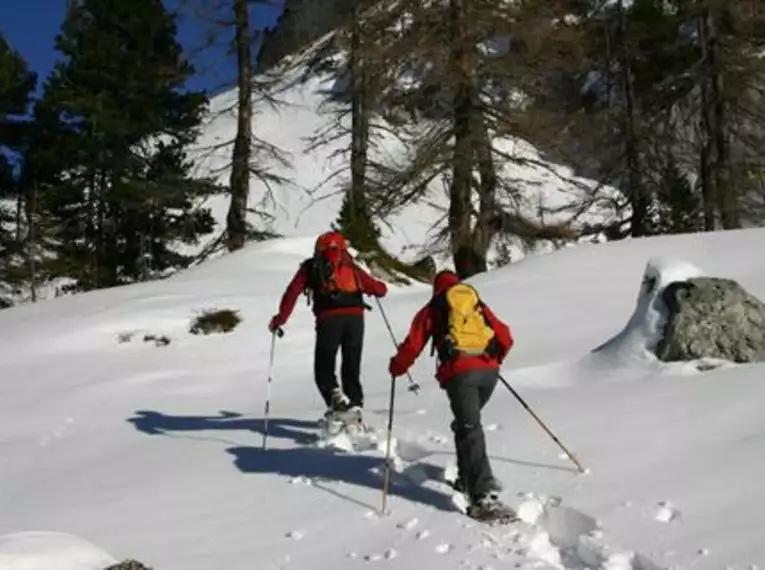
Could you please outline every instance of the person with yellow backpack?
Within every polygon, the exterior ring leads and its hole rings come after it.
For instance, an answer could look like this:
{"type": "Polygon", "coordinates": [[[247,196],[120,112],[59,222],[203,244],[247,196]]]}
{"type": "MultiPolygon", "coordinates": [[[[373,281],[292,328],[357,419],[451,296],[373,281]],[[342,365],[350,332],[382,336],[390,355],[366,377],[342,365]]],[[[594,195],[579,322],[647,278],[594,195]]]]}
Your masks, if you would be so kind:
{"type": "Polygon", "coordinates": [[[461,281],[456,273],[442,270],[434,278],[432,298],[414,317],[408,334],[390,361],[389,371],[393,379],[405,374],[423,350],[428,340],[432,338],[432,349],[439,356],[436,377],[448,397],[454,420],[451,425],[457,456],[458,476],[453,486],[469,498],[468,515],[483,519],[513,516],[497,497],[500,486],[494,477],[487,454],[484,432],[481,423],[481,412],[491,397],[498,381],[501,364],[515,342],[508,325],[501,321],[481,299],[474,287],[461,281]]]}
{"type": "Polygon", "coordinates": [[[362,423],[361,413],[364,402],[364,395],[360,379],[360,371],[364,338],[364,310],[370,308],[364,303],[363,294],[382,298],[388,293],[386,284],[373,278],[355,263],[348,249],[348,244],[342,233],[331,231],[319,235],[315,243],[314,255],[302,262],[282,296],[278,313],[269,321],[269,329],[272,333],[280,329],[288,320],[301,293],[306,294],[313,305],[316,332],[314,358],[314,376],[317,387],[327,407],[324,418],[327,422],[338,419],[338,423],[362,423]],[[341,382],[338,383],[335,371],[338,350],[342,352],[341,382]]]}

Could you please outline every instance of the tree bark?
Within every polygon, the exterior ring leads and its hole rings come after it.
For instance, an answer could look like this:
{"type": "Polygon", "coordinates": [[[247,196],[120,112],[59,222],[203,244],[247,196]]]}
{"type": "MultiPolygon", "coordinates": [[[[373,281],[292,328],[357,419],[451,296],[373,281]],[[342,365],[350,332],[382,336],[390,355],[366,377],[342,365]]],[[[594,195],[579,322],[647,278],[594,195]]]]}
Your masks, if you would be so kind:
{"type": "Polygon", "coordinates": [[[351,177],[350,197],[351,207],[354,216],[358,215],[358,207],[366,203],[363,195],[366,191],[366,175],[369,133],[369,119],[368,90],[365,63],[363,54],[362,37],[361,6],[355,5],[351,31],[351,45],[349,57],[349,68],[351,91],[351,157],[350,161],[351,177]]]}
{"type": "Polygon", "coordinates": [[[715,16],[707,6],[704,13],[705,38],[707,46],[707,66],[711,88],[712,115],[714,119],[712,136],[714,141],[715,154],[714,177],[722,227],[726,229],[733,229],[741,227],[737,201],[737,194],[735,188],[731,185],[730,166],[730,156],[726,130],[726,112],[723,91],[723,79],[719,59],[719,43],[716,29],[715,16]]]}
{"type": "Polygon", "coordinates": [[[644,236],[647,232],[647,218],[649,201],[641,180],[639,151],[635,126],[635,106],[629,49],[627,45],[627,34],[623,0],[617,2],[618,11],[619,44],[621,64],[622,86],[624,91],[625,105],[625,111],[623,119],[623,125],[625,140],[625,150],[627,165],[627,179],[628,193],[632,208],[631,235],[635,237],[644,236]]]}
{"type": "MultiPolygon", "coordinates": [[[[705,231],[714,231],[716,227],[716,206],[715,187],[712,180],[712,118],[710,110],[709,86],[706,74],[702,74],[700,83],[701,101],[701,122],[703,134],[703,139],[701,143],[700,160],[700,181],[702,189],[705,231]]],[[[703,62],[707,61],[708,57],[706,25],[706,14],[698,19],[698,30],[703,62]]]]}
{"type": "Polygon", "coordinates": [[[251,52],[251,41],[247,0],[234,0],[235,32],[238,72],[238,113],[237,130],[234,143],[230,181],[231,200],[227,218],[227,247],[229,251],[241,249],[245,243],[247,235],[246,215],[249,192],[249,168],[250,164],[252,117],[251,52]]]}
{"type": "Polygon", "coordinates": [[[475,158],[480,177],[479,194],[479,211],[471,239],[472,253],[470,270],[472,275],[487,271],[487,254],[492,242],[498,231],[496,194],[499,183],[493,158],[493,149],[491,137],[484,123],[482,113],[473,108],[472,128],[475,135],[480,138],[475,145],[475,158]]]}
{"type": "Polygon", "coordinates": [[[448,215],[451,245],[455,270],[461,278],[467,278],[475,273],[471,226],[472,206],[471,200],[473,161],[473,147],[471,137],[471,119],[473,112],[472,92],[469,73],[470,69],[468,50],[466,3],[470,0],[450,0],[451,77],[454,87],[453,115],[454,149],[449,211],[448,215]]]}

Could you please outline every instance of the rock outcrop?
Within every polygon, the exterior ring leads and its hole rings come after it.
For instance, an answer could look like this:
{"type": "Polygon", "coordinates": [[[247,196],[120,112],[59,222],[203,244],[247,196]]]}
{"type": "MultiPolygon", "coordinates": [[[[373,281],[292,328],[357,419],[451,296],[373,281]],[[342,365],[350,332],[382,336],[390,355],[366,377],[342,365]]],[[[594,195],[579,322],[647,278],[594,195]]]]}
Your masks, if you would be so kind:
{"type": "Polygon", "coordinates": [[[656,356],[663,361],[688,361],[705,358],[721,359],[739,363],[765,361],[765,304],[747,292],[734,280],[708,277],[694,277],[686,280],[669,283],[660,294],[668,314],[662,337],[656,347],[656,356]]]}
{"type": "Polygon", "coordinates": [[[348,6],[342,0],[285,0],[283,13],[278,20],[274,29],[265,31],[262,38],[262,46],[258,57],[257,71],[262,72],[269,70],[285,57],[297,53],[326,34],[338,28],[342,22],[348,6]]]}

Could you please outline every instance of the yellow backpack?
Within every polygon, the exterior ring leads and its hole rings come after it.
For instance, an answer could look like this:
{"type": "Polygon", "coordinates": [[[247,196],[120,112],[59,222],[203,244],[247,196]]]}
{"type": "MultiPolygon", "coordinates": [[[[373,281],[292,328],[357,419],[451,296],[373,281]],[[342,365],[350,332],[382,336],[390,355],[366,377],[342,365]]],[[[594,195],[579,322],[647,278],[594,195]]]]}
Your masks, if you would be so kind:
{"type": "Polygon", "coordinates": [[[483,303],[474,287],[464,283],[456,283],[433,299],[434,330],[432,351],[438,350],[439,358],[442,362],[453,359],[461,354],[468,355],[490,354],[495,348],[495,333],[484,316],[483,303]]]}

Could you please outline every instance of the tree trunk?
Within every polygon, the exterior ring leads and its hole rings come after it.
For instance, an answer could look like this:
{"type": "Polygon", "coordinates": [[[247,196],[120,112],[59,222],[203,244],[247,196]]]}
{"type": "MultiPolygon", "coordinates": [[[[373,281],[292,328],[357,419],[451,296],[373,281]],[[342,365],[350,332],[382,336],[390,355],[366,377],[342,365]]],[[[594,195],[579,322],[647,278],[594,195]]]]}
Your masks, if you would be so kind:
{"type": "Polygon", "coordinates": [[[461,278],[466,278],[476,273],[472,241],[471,220],[472,212],[471,195],[473,163],[473,152],[471,136],[471,119],[473,110],[472,91],[470,82],[467,31],[466,0],[450,0],[451,60],[451,79],[454,86],[453,116],[454,152],[449,211],[448,215],[451,245],[455,270],[461,278]]]}
{"type": "Polygon", "coordinates": [[[245,244],[247,233],[246,215],[249,190],[249,170],[251,145],[252,113],[251,56],[249,18],[247,0],[234,0],[235,31],[238,71],[238,113],[237,130],[234,143],[230,181],[231,200],[227,218],[227,247],[229,251],[241,249],[245,244]]]}
{"type": "Polygon", "coordinates": [[[25,238],[24,255],[25,256],[29,273],[29,283],[30,299],[33,304],[37,301],[37,279],[36,256],[38,249],[37,244],[38,234],[37,229],[39,221],[38,206],[38,183],[34,182],[31,186],[24,210],[24,216],[27,226],[27,234],[25,238]]]}
{"type": "Polygon", "coordinates": [[[623,120],[623,125],[625,140],[625,149],[627,165],[627,178],[628,194],[632,208],[631,235],[637,237],[647,235],[647,220],[649,201],[641,180],[639,152],[635,127],[635,107],[629,50],[627,44],[627,34],[623,0],[617,2],[618,12],[620,63],[625,102],[625,110],[623,120]]]}
{"type": "Polygon", "coordinates": [[[491,137],[485,124],[481,113],[473,109],[472,127],[476,136],[480,136],[480,141],[476,141],[475,149],[476,153],[475,159],[480,176],[479,197],[479,212],[472,234],[471,242],[473,250],[471,265],[472,274],[484,272],[488,269],[486,256],[489,248],[498,230],[497,219],[496,193],[499,183],[493,159],[493,149],[491,137]]]}
{"type": "Polygon", "coordinates": [[[707,67],[710,79],[712,112],[714,119],[712,136],[714,141],[715,154],[714,177],[722,227],[727,230],[741,227],[737,201],[737,194],[735,188],[731,184],[729,146],[727,140],[725,102],[723,98],[723,81],[719,58],[719,46],[714,15],[707,6],[704,13],[705,38],[707,46],[707,67]]]}
{"type": "MultiPolygon", "coordinates": [[[[701,118],[703,137],[700,158],[700,181],[702,189],[705,231],[712,231],[716,230],[716,206],[715,189],[712,179],[712,163],[711,159],[712,149],[712,119],[709,101],[709,88],[706,74],[702,74],[700,83],[701,101],[701,118]]],[[[698,31],[700,44],[702,52],[702,61],[706,62],[708,58],[707,52],[706,15],[698,19],[698,31]]]]}
{"type": "MultiPolygon", "coordinates": [[[[368,153],[369,129],[369,119],[368,88],[362,42],[362,35],[361,6],[355,5],[351,30],[351,45],[348,64],[350,77],[351,95],[351,156],[350,160],[351,178],[350,197],[351,227],[356,227],[358,223],[365,223],[369,221],[365,198],[366,186],[366,173],[368,153]]],[[[355,236],[348,236],[351,240],[355,236]]]]}

